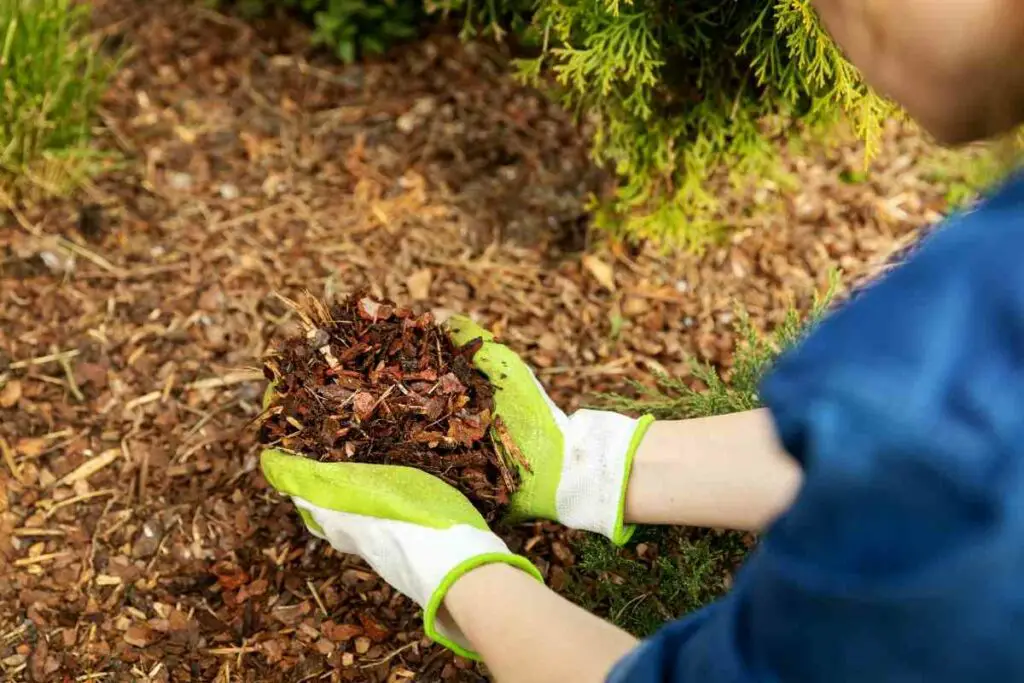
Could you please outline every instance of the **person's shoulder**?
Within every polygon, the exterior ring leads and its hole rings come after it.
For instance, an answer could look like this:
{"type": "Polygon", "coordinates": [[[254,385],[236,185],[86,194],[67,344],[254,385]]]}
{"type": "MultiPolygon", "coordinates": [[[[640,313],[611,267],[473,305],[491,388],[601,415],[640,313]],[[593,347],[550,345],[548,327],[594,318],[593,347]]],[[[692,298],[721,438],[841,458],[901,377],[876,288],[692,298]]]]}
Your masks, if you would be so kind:
{"type": "Polygon", "coordinates": [[[865,439],[888,425],[919,434],[947,438],[953,429],[974,450],[993,440],[1012,439],[1011,431],[1017,430],[1016,405],[1024,403],[1024,383],[1005,380],[1024,374],[1024,201],[1024,177],[1014,177],[972,209],[949,217],[928,236],[913,255],[850,303],[829,314],[801,343],[782,356],[763,384],[761,394],[782,431],[812,419],[809,414],[815,404],[842,406],[843,421],[855,414],[863,415],[865,439]]]}
{"type": "MultiPolygon", "coordinates": [[[[985,324],[1003,320],[1024,322],[1024,267],[1024,175],[1016,175],[970,209],[954,214],[935,226],[881,278],[827,316],[806,340],[780,361],[780,367],[809,362],[859,366],[869,368],[890,357],[897,347],[926,351],[933,357],[938,350],[931,342],[928,333],[940,334],[942,339],[979,349],[984,345],[1000,346],[1016,343],[1013,339],[984,330],[985,324]]],[[[899,356],[901,367],[912,367],[927,356],[899,356]]]]}
{"type": "Polygon", "coordinates": [[[849,294],[838,298],[837,305],[847,305],[886,280],[886,276],[912,260],[935,239],[945,236],[949,230],[955,230],[958,241],[963,233],[963,243],[958,245],[956,250],[946,250],[931,260],[949,259],[953,261],[962,261],[964,246],[969,251],[984,248],[986,242],[1000,240],[1004,236],[995,236],[990,227],[1002,228],[1014,235],[1019,235],[1024,218],[1024,174],[1010,176],[1005,182],[991,188],[975,203],[955,212],[943,220],[917,230],[901,239],[902,243],[878,263],[851,283],[849,294]],[[979,239],[982,235],[989,239],[979,239]]]}

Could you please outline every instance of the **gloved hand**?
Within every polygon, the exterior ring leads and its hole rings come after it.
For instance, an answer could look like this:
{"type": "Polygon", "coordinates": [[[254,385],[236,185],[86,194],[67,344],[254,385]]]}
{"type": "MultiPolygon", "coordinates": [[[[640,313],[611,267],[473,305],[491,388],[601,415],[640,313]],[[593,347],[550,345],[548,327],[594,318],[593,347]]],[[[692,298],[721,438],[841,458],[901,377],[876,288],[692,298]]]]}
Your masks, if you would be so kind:
{"type": "Polygon", "coordinates": [[[648,416],[638,420],[612,412],[581,410],[569,417],[554,405],[527,365],[506,346],[496,343],[492,334],[464,316],[454,316],[446,322],[453,342],[461,347],[480,337],[484,342],[473,358],[474,365],[487,376],[495,389],[495,413],[503,421],[509,436],[530,466],[530,471],[522,471],[522,482],[510,505],[510,521],[537,518],[559,521],[569,527],[603,534],[619,546],[628,541],[635,527],[623,524],[625,493],[634,454],[653,418],[648,416]]]}
{"type": "Polygon", "coordinates": [[[454,623],[445,623],[438,611],[448,589],[467,571],[488,563],[503,562],[519,568],[543,582],[540,572],[527,558],[511,553],[503,541],[489,530],[483,518],[463,495],[441,480],[414,468],[356,463],[323,463],[269,448],[261,454],[261,466],[266,479],[277,490],[291,497],[310,531],[340,551],[361,556],[383,579],[424,608],[424,625],[427,636],[463,656],[478,659],[454,623]]]}

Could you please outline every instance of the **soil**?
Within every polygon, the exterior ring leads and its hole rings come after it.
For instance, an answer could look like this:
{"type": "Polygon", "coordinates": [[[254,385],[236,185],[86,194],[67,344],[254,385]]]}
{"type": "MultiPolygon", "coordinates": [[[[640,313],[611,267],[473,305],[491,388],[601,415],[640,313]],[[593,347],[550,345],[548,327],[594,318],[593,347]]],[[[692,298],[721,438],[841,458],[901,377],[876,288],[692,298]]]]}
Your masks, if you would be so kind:
{"type": "Polygon", "coordinates": [[[487,378],[472,365],[472,358],[483,340],[478,339],[458,349],[429,312],[416,314],[414,310],[358,292],[332,307],[309,296],[305,308],[294,305],[304,324],[304,334],[285,339],[264,362],[264,371],[275,390],[260,419],[259,439],[264,446],[281,448],[321,461],[411,466],[437,476],[464,494],[489,523],[499,521],[518,485],[518,465],[498,450],[490,434],[500,423],[494,413],[493,389],[487,378]]]}
{"type": "MultiPolygon", "coordinates": [[[[779,323],[790,301],[804,306],[837,266],[855,277],[942,213],[946,188],[929,177],[929,144],[913,131],[893,125],[863,182],[842,181],[863,173],[863,150],[856,144],[786,158],[795,186],[765,182],[742,192],[719,188],[730,237],[698,256],[593,245],[582,255],[587,195],[605,182],[589,161],[584,132],[543,94],[520,87],[507,74],[507,54],[441,33],[393,52],[383,61],[345,67],[309,49],[306,29],[282,23],[254,26],[180,0],[96,0],[96,27],[129,49],[103,103],[97,143],[118,162],[72,198],[0,212],[0,668],[11,681],[478,681],[487,672],[424,638],[419,610],[361,563],[310,537],[288,501],[273,493],[260,474],[254,429],[266,380],[257,366],[273,339],[292,335],[298,316],[274,294],[297,299],[305,289],[329,299],[363,289],[376,298],[471,314],[524,357],[557,404],[573,411],[597,391],[628,391],[628,379],[649,383],[653,369],[686,376],[691,357],[730,367],[735,306],[743,306],[759,328],[779,323]]],[[[553,523],[530,523],[509,532],[511,549],[527,554],[556,591],[575,573],[574,534],[553,523]]]]}

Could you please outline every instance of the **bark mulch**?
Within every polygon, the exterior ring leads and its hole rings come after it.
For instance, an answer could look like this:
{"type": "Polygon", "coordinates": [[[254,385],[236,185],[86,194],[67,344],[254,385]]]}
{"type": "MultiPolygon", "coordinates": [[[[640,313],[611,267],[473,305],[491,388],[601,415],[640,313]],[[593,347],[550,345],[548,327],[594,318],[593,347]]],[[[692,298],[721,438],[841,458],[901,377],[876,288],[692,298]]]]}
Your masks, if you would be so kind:
{"type": "MultiPolygon", "coordinates": [[[[250,424],[262,411],[262,358],[277,340],[301,333],[301,320],[275,293],[296,300],[305,289],[330,302],[356,291],[433,312],[465,312],[497,332],[532,365],[557,404],[575,410],[590,392],[622,389],[627,378],[648,379],[653,369],[685,374],[690,356],[729,366],[735,305],[745,306],[757,326],[773,326],[792,300],[803,306],[836,265],[855,272],[939,214],[943,190],[926,182],[920,162],[929,147],[913,133],[893,127],[866,181],[848,185],[840,179],[863,168],[857,146],[787,162],[799,185],[760,184],[744,192],[721,191],[730,237],[700,257],[598,247],[579,254],[587,195],[606,182],[591,164],[578,126],[542,95],[514,84],[501,50],[439,34],[394,52],[383,62],[344,67],[307,50],[305,30],[287,23],[254,27],[199,6],[174,0],[98,0],[97,26],[130,49],[103,104],[99,143],[125,161],[69,199],[4,211],[0,219],[0,667],[7,679],[34,681],[476,681],[485,670],[428,642],[421,631],[419,611],[353,557],[341,556],[306,533],[289,503],[270,491],[258,470],[259,445],[250,424]]],[[[572,536],[553,523],[516,527],[509,544],[533,558],[551,587],[562,590],[573,571],[572,536]]]]}
{"type": "Polygon", "coordinates": [[[497,449],[490,435],[491,429],[501,430],[502,424],[495,414],[491,382],[470,363],[483,340],[478,339],[458,349],[430,313],[420,313],[358,292],[331,306],[307,295],[305,305],[290,302],[303,324],[303,334],[283,340],[264,362],[265,375],[275,389],[259,420],[259,440],[267,447],[281,448],[318,461],[411,466],[440,478],[465,494],[489,523],[499,522],[519,484],[517,465],[529,466],[514,449],[497,449]]]}

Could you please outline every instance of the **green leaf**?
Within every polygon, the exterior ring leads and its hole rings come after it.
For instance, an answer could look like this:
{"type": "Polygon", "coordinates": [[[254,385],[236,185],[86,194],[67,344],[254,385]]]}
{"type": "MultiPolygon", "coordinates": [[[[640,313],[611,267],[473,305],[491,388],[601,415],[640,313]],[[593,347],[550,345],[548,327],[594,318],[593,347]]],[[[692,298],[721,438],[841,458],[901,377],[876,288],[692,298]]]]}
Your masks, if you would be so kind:
{"type": "Polygon", "coordinates": [[[383,54],[386,50],[386,44],[379,38],[372,35],[365,35],[362,40],[362,46],[364,53],[375,54],[383,54]]]}
{"type": "Polygon", "coordinates": [[[338,43],[337,48],[337,55],[344,63],[353,63],[356,58],[356,49],[355,42],[351,40],[345,40],[338,43]]]}

